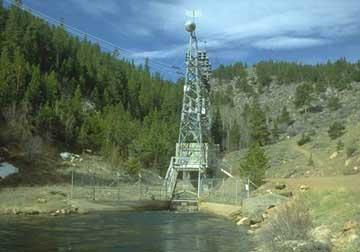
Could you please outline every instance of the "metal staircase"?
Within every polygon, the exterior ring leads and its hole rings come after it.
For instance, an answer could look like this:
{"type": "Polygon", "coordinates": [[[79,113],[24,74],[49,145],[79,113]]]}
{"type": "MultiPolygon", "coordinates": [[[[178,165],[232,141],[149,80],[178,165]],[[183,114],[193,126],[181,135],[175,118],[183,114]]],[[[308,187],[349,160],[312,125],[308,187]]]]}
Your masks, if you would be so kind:
{"type": "Polygon", "coordinates": [[[173,193],[176,186],[178,174],[178,172],[175,168],[174,166],[175,162],[175,157],[172,157],[165,177],[164,186],[166,194],[166,196],[172,198],[173,193]]]}

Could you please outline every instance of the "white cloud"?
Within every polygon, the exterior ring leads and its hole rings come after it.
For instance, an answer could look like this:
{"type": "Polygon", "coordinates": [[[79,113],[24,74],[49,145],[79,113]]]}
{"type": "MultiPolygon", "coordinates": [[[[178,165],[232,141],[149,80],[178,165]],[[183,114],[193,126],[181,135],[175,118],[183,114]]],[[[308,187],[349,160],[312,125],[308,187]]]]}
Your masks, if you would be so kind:
{"type": "MultiPolygon", "coordinates": [[[[290,43],[299,45],[295,48],[308,47],[312,45],[317,46],[319,41],[313,41],[311,38],[315,36],[324,37],[328,40],[337,40],[360,31],[358,23],[358,15],[360,12],[360,2],[353,0],[346,0],[342,1],[332,0],[304,0],[295,2],[286,0],[270,1],[272,0],[246,0],[242,1],[234,0],[221,1],[215,0],[198,1],[188,0],[184,0],[177,4],[171,5],[167,3],[149,1],[147,11],[148,15],[154,20],[158,20],[165,32],[173,34],[181,34],[183,31],[183,22],[186,20],[185,13],[187,9],[200,9],[202,13],[202,17],[198,19],[199,34],[208,40],[208,42],[215,41],[212,48],[225,47],[236,43],[261,44],[264,39],[288,37],[303,38],[301,43],[296,43],[296,39],[288,40],[289,44],[290,43]]],[[[273,49],[281,49],[279,45],[273,49]]],[[[283,43],[284,47],[289,48],[290,47],[283,43]]]]}
{"type": "Polygon", "coordinates": [[[261,49],[276,50],[287,50],[292,49],[305,48],[323,45],[329,43],[329,41],[324,39],[311,38],[291,37],[285,36],[281,36],[279,37],[275,37],[267,39],[260,40],[255,42],[254,46],[261,49]]]}
{"type": "Polygon", "coordinates": [[[91,15],[97,16],[101,16],[111,14],[115,14],[118,12],[119,8],[119,4],[117,1],[113,0],[74,0],[70,1],[72,2],[85,12],[86,12],[91,15]]]}
{"type": "Polygon", "coordinates": [[[188,35],[184,30],[183,24],[188,19],[185,11],[195,9],[200,10],[202,14],[197,20],[197,32],[200,39],[207,41],[207,47],[220,58],[225,58],[224,51],[227,53],[226,57],[245,57],[252,53],[254,49],[270,49],[274,51],[297,50],[345,42],[351,37],[356,36],[360,37],[360,25],[359,21],[360,7],[360,0],[302,0],[298,1],[282,0],[227,0],[223,1],[215,0],[140,0],[124,2],[117,0],[69,0],[84,11],[92,15],[102,16],[104,20],[110,15],[117,18],[111,20],[116,28],[114,33],[132,43],[131,47],[138,51],[132,56],[140,58],[166,59],[179,56],[184,54],[188,35]]]}
{"type": "Polygon", "coordinates": [[[134,59],[141,58],[160,59],[175,57],[183,53],[184,53],[186,47],[183,45],[184,46],[179,46],[169,49],[156,50],[137,52],[132,54],[132,57],[136,58],[134,59]]]}

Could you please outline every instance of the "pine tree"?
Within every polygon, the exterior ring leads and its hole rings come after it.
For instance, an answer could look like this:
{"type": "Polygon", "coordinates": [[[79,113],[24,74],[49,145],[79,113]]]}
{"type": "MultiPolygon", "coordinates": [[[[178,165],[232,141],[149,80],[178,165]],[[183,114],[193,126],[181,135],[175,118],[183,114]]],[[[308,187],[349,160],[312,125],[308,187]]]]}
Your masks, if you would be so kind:
{"type": "Polygon", "coordinates": [[[328,130],[328,134],[331,139],[333,140],[338,138],[344,134],[345,132],[345,127],[343,123],[337,121],[330,125],[330,126],[328,130]]]}
{"type": "Polygon", "coordinates": [[[270,132],[269,131],[266,122],[266,118],[265,114],[262,110],[257,100],[256,101],[255,99],[250,108],[249,120],[249,124],[250,134],[252,142],[257,143],[258,143],[262,146],[266,145],[269,141],[270,132]]]}
{"type": "Polygon", "coordinates": [[[58,93],[57,87],[58,85],[55,72],[52,71],[50,74],[46,74],[44,78],[45,92],[45,98],[49,103],[53,104],[55,101],[57,97],[58,93]]]}
{"type": "Polygon", "coordinates": [[[50,141],[52,139],[61,145],[65,144],[70,151],[74,148],[89,148],[99,151],[103,150],[109,160],[114,160],[116,164],[126,164],[128,159],[139,161],[143,166],[147,163],[165,170],[169,156],[173,155],[178,132],[181,106],[183,81],[179,81],[177,85],[163,79],[159,73],[150,73],[148,62],[141,68],[135,65],[134,61],[130,62],[118,59],[116,53],[103,53],[99,46],[86,39],[80,39],[69,35],[63,27],[50,26],[42,20],[34,17],[15,6],[3,9],[1,0],[0,2],[0,114],[11,107],[23,113],[24,123],[26,120],[26,131],[13,127],[7,129],[10,133],[19,132],[19,139],[31,138],[33,133],[45,133],[43,138],[50,141]],[[146,159],[142,150],[153,148],[146,159]],[[145,119],[152,123],[144,123],[145,119]]]}
{"type": "Polygon", "coordinates": [[[257,185],[261,185],[263,182],[263,178],[265,177],[265,173],[268,168],[269,168],[268,159],[265,154],[264,150],[258,143],[254,143],[249,148],[245,157],[241,163],[240,168],[240,172],[241,176],[245,177],[249,177],[251,181],[257,185]]]}
{"type": "Polygon", "coordinates": [[[281,115],[280,115],[278,120],[280,124],[284,124],[288,125],[290,122],[291,121],[290,114],[287,109],[285,105],[282,110],[281,115]]]}
{"type": "Polygon", "coordinates": [[[211,133],[213,141],[216,144],[222,144],[222,142],[224,134],[222,126],[222,121],[220,111],[218,107],[215,112],[215,114],[212,121],[211,129],[211,133]]]}
{"type": "Polygon", "coordinates": [[[239,150],[240,144],[240,129],[238,124],[235,120],[230,127],[229,136],[229,140],[228,138],[230,149],[229,147],[229,151],[239,150]]]}
{"type": "Polygon", "coordinates": [[[308,83],[305,83],[298,86],[297,86],[295,94],[295,100],[294,102],[296,107],[298,108],[305,107],[306,110],[311,104],[311,100],[312,102],[314,98],[313,95],[313,88],[312,84],[308,83]]]}
{"type": "Polygon", "coordinates": [[[39,67],[33,67],[32,72],[32,77],[28,87],[26,91],[25,98],[27,103],[32,106],[32,111],[34,111],[38,108],[39,108],[42,102],[43,102],[43,98],[41,92],[41,75],[39,67]]]}
{"type": "Polygon", "coordinates": [[[22,53],[19,48],[16,48],[14,56],[14,64],[15,78],[16,80],[15,85],[15,89],[16,97],[18,101],[22,98],[25,92],[27,82],[29,73],[29,66],[25,59],[23,54],[22,53]]]}
{"type": "Polygon", "coordinates": [[[1,52],[2,45],[3,39],[4,41],[3,35],[4,34],[2,34],[5,28],[5,24],[6,20],[5,17],[5,13],[6,13],[4,8],[3,5],[3,0],[0,0],[0,50],[1,52]]]}
{"type": "Polygon", "coordinates": [[[279,138],[281,131],[280,133],[280,129],[279,129],[277,120],[276,119],[273,123],[273,127],[271,131],[272,139],[275,141],[277,141],[279,138]]]}
{"type": "Polygon", "coordinates": [[[9,54],[7,49],[5,46],[2,51],[0,58],[0,109],[6,106],[6,105],[10,105],[13,101],[13,94],[12,96],[13,90],[12,85],[15,81],[15,76],[12,71],[13,67],[11,63],[9,58],[9,54]]]}
{"type": "Polygon", "coordinates": [[[3,37],[5,40],[3,45],[7,47],[11,53],[12,52],[14,51],[16,47],[20,46],[21,47],[22,45],[22,41],[23,33],[22,29],[23,25],[23,14],[21,10],[17,7],[16,6],[12,6],[9,11],[5,26],[5,30],[3,34],[3,37]]]}

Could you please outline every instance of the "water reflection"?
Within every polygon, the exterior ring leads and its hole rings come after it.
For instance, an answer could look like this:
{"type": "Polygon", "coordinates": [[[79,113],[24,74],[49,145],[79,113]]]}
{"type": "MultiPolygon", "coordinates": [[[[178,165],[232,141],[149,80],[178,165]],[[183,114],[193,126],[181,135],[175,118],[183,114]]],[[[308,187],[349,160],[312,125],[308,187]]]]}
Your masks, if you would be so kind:
{"type": "Polygon", "coordinates": [[[250,245],[246,231],[225,220],[202,214],[184,214],[169,212],[135,212],[131,213],[116,213],[96,214],[81,216],[59,217],[54,218],[34,217],[19,218],[11,217],[0,217],[0,251],[31,252],[53,251],[116,252],[120,251],[133,252],[177,252],[200,251],[215,252],[220,251],[224,252],[231,251],[249,251],[250,245]]]}

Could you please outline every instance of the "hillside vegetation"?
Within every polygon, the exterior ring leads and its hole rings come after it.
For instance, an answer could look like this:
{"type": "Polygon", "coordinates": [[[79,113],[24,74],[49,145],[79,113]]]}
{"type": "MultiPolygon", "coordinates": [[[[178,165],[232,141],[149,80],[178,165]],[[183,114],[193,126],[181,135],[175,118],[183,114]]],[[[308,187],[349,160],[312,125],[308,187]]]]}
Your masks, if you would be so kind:
{"type": "Polygon", "coordinates": [[[347,175],[357,173],[359,165],[358,148],[360,137],[359,111],[360,107],[358,100],[360,93],[359,77],[360,71],[360,63],[349,63],[344,58],[335,62],[318,65],[305,65],[293,63],[277,62],[261,62],[250,68],[243,64],[239,63],[225,67],[221,67],[213,73],[216,77],[213,81],[213,100],[218,114],[216,118],[220,127],[217,131],[220,136],[218,141],[227,154],[224,158],[233,166],[234,172],[238,172],[247,149],[254,142],[260,142],[268,157],[270,165],[266,175],[272,177],[347,175]]]}
{"type": "Polygon", "coordinates": [[[140,168],[153,168],[164,172],[170,157],[173,153],[178,133],[182,85],[180,81],[177,85],[161,78],[160,74],[151,74],[147,60],[143,65],[137,66],[132,62],[121,60],[121,52],[117,51],[107,53],[102,51],[99,46],[84,38],[70,36],[63,26],[51,26],[42,20],[31,15],[16,7],[5,8],[0,0],[0,158],[11,159],[15,162],[23,161],[26,167],[32,166],[38,167],[54,158],[60,150],[81,153],[86,149],[105,155],[114,167],[136,175],[140,168]]]}

